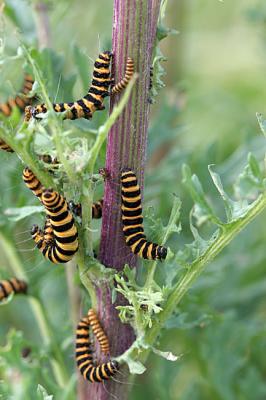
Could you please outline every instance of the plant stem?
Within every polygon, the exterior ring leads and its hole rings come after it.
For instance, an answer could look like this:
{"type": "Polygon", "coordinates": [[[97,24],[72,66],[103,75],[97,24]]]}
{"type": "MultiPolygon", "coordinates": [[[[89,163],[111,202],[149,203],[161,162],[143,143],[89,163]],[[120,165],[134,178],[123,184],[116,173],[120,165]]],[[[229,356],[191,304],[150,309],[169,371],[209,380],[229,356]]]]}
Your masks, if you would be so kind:
{"type": "MultiPolygon", "coordinates": [[[[42,306],[38,299],[31,296],[27,296],[28,302],[38,326],[43,343],[47,346],[51,346],[53,352],[54,358],[51,358],[51,364],[55,378],[59,386],[63,388],[67,384],[68,380],[68,376],[65,367],[63,356],[59,347],[53,340],[54,336],[50,327],[45,311],[42,306]]],[[[8,240],[4,233],[0,231],[0,237],[1,247],[9,262],[11,268],[15,276],[27,280],[27,278],[21,262],[12,243],[8,240]]]]}
{"type": "Polygon", "coordinates": [[[259,195],[257,200],[254,201],[244,216],[235,222],[224,225],[224,229],[220,229],[218,236],[203,254],[190,265],[186,273],[177,282],[168,298],[164,310],[159,315],[157,321],[146,334],[144,340],[145,344],[150,348],[144,349],[140,357],[139,356],[139,348],[135,345],[132,346],[123,357],[130,357],[134,359],[138,354],[138,358],[143,362],[146,360],[151,350],[151,348],[161,331],[164,324],[171,315],[183,297],[194,282],[204,270],[209,263],[258,215],[266,208],[266,193],[259,195]]]}
{"type": "Polygon", "coordinates": [[[29,148],[29,143],[30,138],[27,139],[26,142],[18,142],[15,138],[11,137],[5,130],[1,128],[1,137],[7,144],[11,146],[14,151],[24,163],[26,165],[33,171],[35,175],[45,187],[53,187],[54,185],[51,175],[41,169],[36,161],[32,156],[32,152],[29,148]]]}
{"type": "MultiPolygon", "coordinates": [[[[147,133],[149,110],[148,96],[150,79],[150,67],[160,5],[160,0],[114,0],[113,37],[114,69],[114,78],[117,83],[124,75],[127,57],[134,59],[135,69],[139,76],[133,89],[129,100],[124,110],[111,129],[108,137],[106,167],[110,178],[106,178],[100,252],[99,259],[105,266],[121,270],[126,263],[136,267],[136,258],[125,244],[121,225],[119,180],[122,167],[131,167],[137,174],[142,187],[146,155],[147,133]]],[[[134,340],[134,335],[132,330],[129,326],[121,324],[118,318],[117,313],[112,302],[112,294],[107,281],[105,285],[101,281],[101,285],[97,285],[96,290],[98,302],[98,314],[104,329],[107,333],[110,341],[112,356],[118,355],[124,352],[134,340]]],[[[110,380],[106,384],[90,385],[87,392],[86,400],[92,399],[107,400],[113,395],[122,400],[127,398],[128,394],[126,387],[110,380]]],[[[115,105],[121,96],[116,94],[111,100],[111,111],[115,105]]],[[[117,303],[122,305],[122,298],[118,296],[117,303]]]]}

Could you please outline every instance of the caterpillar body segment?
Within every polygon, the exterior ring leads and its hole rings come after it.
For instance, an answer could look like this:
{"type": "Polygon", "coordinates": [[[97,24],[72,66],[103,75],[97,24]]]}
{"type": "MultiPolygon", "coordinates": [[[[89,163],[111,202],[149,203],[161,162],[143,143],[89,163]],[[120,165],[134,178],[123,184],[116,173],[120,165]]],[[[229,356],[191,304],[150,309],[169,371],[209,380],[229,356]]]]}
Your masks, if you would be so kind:
{"type": "MultiPolygon", "coordinates": [[[[66,112],[64,118],[73,120],[80,118],[91,119],[95,111],[105,109],[103,102],[105,97],[109,95],[109,87],[111,83],[110,74],[110,66],[112,57],[112,53],[108,51],[100,53],[94,64],[92,82],[87,94],[82,98],[74,102],[64,103],[56,103],[52,105],[55,112],[66,112]]],[[[25,120],[28,121],[31,117],[35,118],[39,118],[38,115],[47,112],[47,104],[41,104],[34,107],[28,107],[25,111],[25,120]]]]}
{"type": "Polygon", "coordinates": [[[0,301],[1,301],[9,297],[12,293],[16,294],[20,294],[21,293],[26,294],[27,292],[27,288],[28,286],[26,282],[22,280],[15,278],[11,278],[13,279],[5,280],[1,280],[0,283],[0,301]]]}
{"type": "Polygon", "coordinates": [[[116,373],[119,368],[119,365],[117,361],[113,360],[98,365],[94,365],[94,360],[91,340],[90,339],[90,325],[88,315],[80,320],[76,330],[76,360],[77,366],[84,378],[85,379],[93,383],[98,382],[102,382],[111,378],[116,373]]]}
{"type": "MultiPolygon", "coordinates": [[[[45,257],[54,263],[64,263],[70,261],[78,249],[78,233],[74,222],[74,218],[68,208],[68,205],[64,197],[51,189],[46,189],[43,193],[41,199],[44,206],[49,221],[46,225],[46,232],[44,232],[45,239],[47,239],[48,232],[47,230],[49,227],[49,234],[52,239],[51,244],[49,244],[45,250],[45,257]]],[[[47,245],[46,240],[45,243],[47,245]]]]}
{"type": "Polygon", "coordinates": [[[92,331],[94,335],[98,341],[101,349],[102,354],[109,354],[110,352],[109,341],[107,337],[102,328],[98,318],[94,310],[91,308],[88,312],[88,321],[91,327],[92,331]]]}
{"type": "Polygon", "coordinates": [[[134,74],[134,62],[132,58],[128,57],[127,60],[125,74],[122,80],[112,87],[111,91],[111,95],[117,94],[121,92],[125,89],[132,78],[134,74]]]}
{"type": "MultiPolygon", "coordinates": [[[[0,113],[1,113],[7,117],[11,115],[14,108],[14,107],[18,107],[21,112],[23,112],[26,106],[31,103],[33,99],[31,98],[26,97],[28,94],[32,89],[33,83],[33,79],[30,75],[26,74],[24,77],[24,81],[23,86],[21,91],[22,95],[18,95],[13,98],[9,98],[7,102],[5,103],[1,103],[0,106],[0,113]]],[[[0,149],[10,153],[15,151],[11,148],[11,147],[0,138],[0,149]]]]}
{"type": "Polygon", "coordinates": [[[167,254],[167,248],[164,247],[152,242],[147,241],[143,226],[143,221],[141,201],[141,194],[135,173],[130,169],[127,168],[122,171],[121,176],[122,191],[121,192],[122,202],[121,206],[123,231],[126,239],[126,243],[131,249],[133,253],[145,259],[154,260],[162,260],[166,258],[167,254]]]}
{"type": "Polygon", "coordinates": [[[36,196],[41,200],[41,197],[44,189],[41,183],[36,177],[32,171],[27,167],[23,169],[23,178],[24,182],[26,185],[34,194],[36,196]]]}
{"type": "Polygon", "coordinates": [[[9,98],[7,102],[5,103],[1,103],[0,106],[0,113],[2,113],[7,117],[11,115],[14,108],[14,107],[18,107],[21,112],[24,112],[25,107],[32,102],[33,99],[27,97],[28,93],[32,90],[32,88],[34,81],[32,77],[30,75],[26,74],[24,78],[24,81],[22,89],[21,88],[22,95],[18,95],[13,98],[9,98]]]}
{"type": "MultiPolygon", "coordinates": [[[[97,201],[92,204],[92,218],[95,219],[100,219],[102,216],[103,203],[103,199],[102,199],[98,201],[97,201]]],[[[77,216],[81,217],[82,215],[82,207],[80,203],[76,204],[72,203],[74,202],[72,201],[69,202],[69,207],[72,212],[77,216]]]]}
{"type": "Polygon", "coordinates": [[[14,150],[5,142],[0,138],[0,149],[5,151],[8,152],[14,152],[14,150]]]}

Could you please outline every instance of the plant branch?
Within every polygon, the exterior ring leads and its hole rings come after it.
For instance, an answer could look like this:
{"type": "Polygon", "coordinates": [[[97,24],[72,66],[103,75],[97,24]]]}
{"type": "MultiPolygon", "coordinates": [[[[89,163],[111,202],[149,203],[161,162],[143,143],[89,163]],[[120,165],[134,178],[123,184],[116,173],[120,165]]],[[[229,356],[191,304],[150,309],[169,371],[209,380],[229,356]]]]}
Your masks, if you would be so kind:
{"type": "MultiPolygon", "coordinates": [[[[30,307],[38,326],[43,343],[48,347],[51,347],[53,352],[54,358],[52,356],[50,360],[54,375],[57,382],[59,386],[63,388],[67,383],[69,378],[66,370],[64,361],[63,356],[59,347],[54,341],[54,336],[50,327],[45,311],[42,306],[38,299],[31,296],[26,296],[30,307]]],[[[27,278],[24,269],[13,245],[0,230],[0,235],[1,247],[9,262],[11,268],[15,276],[19,277],[27,281],[27,278]]]]}
{"type": "Polygon", "coordinates": [[[159,314],[156,322],[151,329],[146,332],[142,342],[146,345],[140,349],[141,345],[138,342],[133,344],[131,348],[119,359],[122,361],[126,361],[137,357],[143,362],[146,360],[151,350],[151,348],[159,334],[164,324],[171,315],[183,297],[187,292],[191,286],[212,260],[255,218],[266,208],[266,192],[258,197],[249,207],[245,214],[242,217],[235,221],[224,225],[223,229],[219,228],[218,234],[206,251],[202,255],[189,265],[187,271],[179,280],[173,288],[166,302],[164,310],[159,314]],[[140,350],[143,353],[139,356],[140,350]]]}

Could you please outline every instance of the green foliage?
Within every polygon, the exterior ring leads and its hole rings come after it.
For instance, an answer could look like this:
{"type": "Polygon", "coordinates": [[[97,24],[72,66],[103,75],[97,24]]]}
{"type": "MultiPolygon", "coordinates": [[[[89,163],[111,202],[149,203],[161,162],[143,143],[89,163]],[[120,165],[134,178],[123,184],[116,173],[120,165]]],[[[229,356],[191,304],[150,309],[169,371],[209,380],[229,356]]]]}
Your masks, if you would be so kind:
{"type": "Polygon", "coordinates": [[[169,35],[173,34],[177,34],[176,30],[168,28],[163,25],[163,20],[165,16],[165,11],[168,0],[164,0],[161,2],[160,11],[158,25],[156,35],[156,40],[153,53],[152,72],[151,81],[150,98],[150,102],[153,103],[155,102],[155,98],[159,93],[161,89],[165,87],[165,85],[162,78],[166,75],[165,69],[162,67],[161,63],[167,61],[167,58],[163,54],[159,46],[161,40],[165,39],[169,35]]]}
{"type": "MultiPolygon", "coordinates": [[[[168,246],[169,257],[163,264],[144,261],[138,276],[128,268],[116,275],[117,289],[128,301],[128,305],[118,307],[121,319],[132,324],[138,336],[132,348],[119,359],[128,364],[131,373],[142,375],[132,394],[132,399],[157,398],[171,400],[182,399],[264,399],[266,394],[265,379],[265,225],[263,217],[251,222],[265,206],[265,141],[255,124],[254,112],[265,104],[265,92],[259,64],[247,65],[241,55],[241,48],[253,62],[254,54],[246,38],[255,37],[250,26],[246,37],[242,29],[244,47],[238,46],[239,64],[232,55],[227,57],[221,43],[234,43],[234,33],[240,25],[243,30],[243,12],[233,10],[244,2],[234,4],[213,2],[202,9],[189,10],[191,18],[177,39],[186,34],[188,49],[184,63],[185,91],[180,95],[175,84],[179,78],[174,70],[181,57],[175,46],[163,49],[172,60],[167,65],[166,85],[152,119],[148,152],[149,158],[144,203],[145,228],[149,237],[168,246]],[[222,62],[212,63],[214,48],[220,48],[222,62]],[[207,20],[217,25],[213,31],[207,20]],[[221,22],[225,31],[218,31],[221,22]],[[146,362],[149,351],[152,357],[146,362]],[[208,269],[200,276],[209,262],[208,269]],[[159,335],[160,343],[154,341],[159,335]]],[[[31,297],[27,300],[11,296],[1,308],[0,392],[2,399],[76,399],[74,362],[71,357],[73,337],[69,309],[65,269],[51,267],[33,247],[28,230],[36,220],[41,207],[21,182],[22,164],[16,155],[0,154],[1,173],[0,226],[1,271],[4,277],[18,274],[29,279],[31,297]],[[25,360],[20,353],[26,347],[31,347],[31,352],[25,360]]],[[[1,116],[0,135],[14,145],[23,162],[34,168],[46,184],[59,188],[70,199],[81,201],[89,207],[95,189],[100,191],[102,180],[96,173],[104,158],[104,142],[112,120],[107,119],[105,111],[95,116],[92,121],[64,121],[51,111],[40,122],[27,125],[22,123],[18,110],[14,110],[9,120],[1,116]],[[39,160],[38,153],[59,156],[60,166],[52,175],[47,170],[52,168],[39,160]]],[[[73,29],[68,18],[87,8],[87,3],[71,4],[71,12],[63,10],[67,2],[50,3],[54,36],[54,50],[39,50],[21,46],[16,55],[11,29],[1,49],[1,101],[18,91],[22,81],[21,70],[34,73],[36,80],[34,91],[42,101],[78,98],[87,88],[89,77],[88,55],[93,58],[98,44],[95,32],[105,32],[104,24],[97,18],[85,27],[75,25],[76,38],[84,37],[87,43],[72,43],[73,29]]],[[[36,36],[30,2],[6,1],[5,16],[22,31],[23,41],[33,44],[36,36]]],[[[94,279],[111,281],[113,276],[90,255],[80,275],[86,286],[85,272],[89,270],[94,279]]],[[[153,97],[163,85],[162,80],[164,73],[159,61],[164,59],[157,46],[154,55],[153,97]]],[[[253,10],[252,19],[263,23],[263,3],[253,10]]],[[[90,15],[97,16],[103,3],[90,3],[90,15]]],[[[158,40],[171,32],[159,25],[158,40]]],[[[91,228],[80,234],[86,241],[91,239],[91,228]]],[[[258,113],[261,130],[265,134],[265,119],[258,113]]],[[[84,290],[82,301],[85,310],[88,305],[88,296],[84,290]]],[[[92,227],[95,237],[100,225],[96,221],[92,227]]],[[[177,14],[176,4],[169,2],[173,15],[177,14]]],[[[80,284],[80,278],[76,273],[74,289],[80,284]]],[[[82,265],[82,253],[78,261],[82,265]]]]}

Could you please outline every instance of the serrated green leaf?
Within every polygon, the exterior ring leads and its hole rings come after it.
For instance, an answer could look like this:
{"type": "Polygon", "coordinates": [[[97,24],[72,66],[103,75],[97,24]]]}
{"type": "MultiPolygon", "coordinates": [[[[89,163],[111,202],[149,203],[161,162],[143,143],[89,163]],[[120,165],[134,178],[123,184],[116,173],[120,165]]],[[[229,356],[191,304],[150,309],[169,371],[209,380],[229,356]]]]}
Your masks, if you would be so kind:
{"type": "Polygon", "coordinates": [[[37,390],[38,398],[41,400],[53,400],[53,395],[49,395],[45,388],[39,384],[38,385],[37,390]]]}
{"type": "Polygon", "coordinates": [[[209,242],[203,239],[200,235],[196,227],[194,226],[193,221],[193,208],[190,213],[189,219],[190,229],[193,235],[194,239],[194,240],[191,244],[187,244],[186,247],[187,247],[191,250],[193,259],[200,257],[206,250],[208,248],[209,242]]]}
{"type": "Polygon", "coordinates": [[[263,178],[263,175],[259,164],[257,160],[253,154],[251,153],[249,153],[248,156],[248,161],[250,169],[251,172],[254,177],[258,179],[259,182],[262,182],[263,178]]]}
{"type": "Polygon", "coordinates": [[[169,361],[173,361],[172,362],[176,361],[182,357],[182,355],[178,356],[174,355],[172,352],[168,351],[169,352],[164,352],[160,350],[153,347],[152,346],[152,351],[157,355],[158,355],[163,358],[164,358],[169,361]]]}
{"type": "Polygon", "coordinates": [[[238,218],[247,210],[248,204],[245,200],[237,202],[238,201],[233,201],[227,194],[224,190],[223,187],[219,174],[213,171],[212,169],[213,165],[209,165],[208,168],[212,179],[216,187],[222,198],[225,208],[227,220],[227,223],[233,222],[234,220],[238,218]]]}
{"type": "Polygon", "coordinates": [[[146,371],[146,367],[140,362],[139,361],[135,361],[129,358],[127,361],[128,366],[131,374],[142,374],[146,371]]]}
{"type": "Polygon", "coordinates": [[[197,211],[197,215],[204,219],[210,220],[217,225],[221,225],[222,224],[218,217],[215,214],[208,201],[207,200],[201,184],[198,178],[194,173],[192,176],[191,170],[185,163],[182,167],[182,175],[183,177],[182,182],[187,188],[192,198],[196,204],[197,208],[194,209],[197,211]]]}

